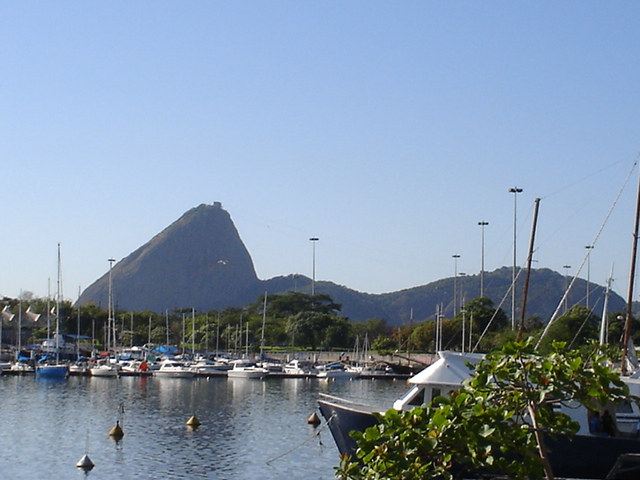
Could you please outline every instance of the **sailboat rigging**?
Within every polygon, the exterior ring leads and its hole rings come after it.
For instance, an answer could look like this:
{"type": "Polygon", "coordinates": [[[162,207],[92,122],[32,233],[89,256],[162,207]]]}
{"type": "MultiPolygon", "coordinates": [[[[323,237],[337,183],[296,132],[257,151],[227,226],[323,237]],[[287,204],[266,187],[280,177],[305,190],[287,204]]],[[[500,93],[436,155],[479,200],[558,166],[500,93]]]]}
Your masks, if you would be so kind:
{"type": "Polygon", "coordinates": [[[63,378],[68,376],[68,367],[66,363],[61,363],[59,358],[60,346],[59,341],[61,337],[60,330],[60,317],[61,287],[61,244],[58,242],[57,249],[57,288],[55,308],[56,309],[55,316],[56,327],[55,330],[55,363],[44,364],[36,366],[36,374],[40,376],[50,377],[63,378]]]}

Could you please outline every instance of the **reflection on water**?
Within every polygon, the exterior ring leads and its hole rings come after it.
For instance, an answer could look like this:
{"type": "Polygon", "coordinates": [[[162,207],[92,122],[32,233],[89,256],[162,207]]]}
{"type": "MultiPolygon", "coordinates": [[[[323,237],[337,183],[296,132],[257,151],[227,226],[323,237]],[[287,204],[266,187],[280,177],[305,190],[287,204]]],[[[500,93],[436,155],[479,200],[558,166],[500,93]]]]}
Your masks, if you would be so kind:
{"type": "Polygon", "coordinates": [[[165,478],[180,479],[244,479],[248,478],[330,480],[339,455],[327,428],[319,432],[305,422],[316,407],[319,392],[342,396],[358,401],[389,406],[392,401],[407,389],[403,381],[324,381],[304,379],[274,379],[260,380],[236,378],[195,379],[131,377],[114,378],[74,377],[65,380],[14,376],[0,376],[0,416],[4,428],[0,440],[1,478],[21,479],[50,478],[131,479],[165,478]],[[97,466],[87,474],[76,468],[75,464],[86,452],[97,466]],[[126,436],[117,443],[107,435],[118,419],[126,436]],[[195,431],[186,426],[186,420],[195,413],[203,424],[195,431]]]}

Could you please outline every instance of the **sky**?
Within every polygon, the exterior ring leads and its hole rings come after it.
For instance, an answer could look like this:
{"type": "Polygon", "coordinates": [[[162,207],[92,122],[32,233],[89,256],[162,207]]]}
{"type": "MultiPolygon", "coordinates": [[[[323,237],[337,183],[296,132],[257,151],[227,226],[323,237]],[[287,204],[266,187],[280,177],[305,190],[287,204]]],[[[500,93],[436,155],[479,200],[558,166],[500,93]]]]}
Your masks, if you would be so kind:
{"type": "Polygon", "coordinates": [[[381,293],[407,289],[460,273],[479,274],[483,257],[486,272],[513,264],[515,226],[517,265],[525,265],[536,198],[541,198],[533,266],[575,275],[603,285],[613,269],[613,290],[627,296],[640,151],[640,2],[386,1],[83,1],[0,2],[0,137],[2,236],[0,243],[0,294],[14,297],[25,291],[41,297],[57,292],[57,244],[61,245],[62,296],[71,300],[108,270],[110,257],[120,261],[195,206],[219,201],[229,213],[261,279],[297,273],[312,277],[313,245],[308,239],[315,236],[315,280],[327,280],[367,293],[381,293]],[[483,249],[480,221],[486,222],[483,249]]]}

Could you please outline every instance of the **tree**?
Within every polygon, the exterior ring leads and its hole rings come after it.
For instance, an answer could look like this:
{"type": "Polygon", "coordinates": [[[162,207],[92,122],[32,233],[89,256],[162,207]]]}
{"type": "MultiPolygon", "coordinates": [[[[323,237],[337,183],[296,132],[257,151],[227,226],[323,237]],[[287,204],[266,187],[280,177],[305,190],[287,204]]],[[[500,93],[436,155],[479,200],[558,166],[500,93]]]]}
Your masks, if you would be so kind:
{"type": "MultiPolygon", "coordinates": [[[[268,311],[275,316],[284,317],[292,316],[302,312],[312,311],[329,314],[336,314],[341,310],[342,306],[334,302],[329,295],[323,294],[313,296],[298,292],[292,292],[280,295],[269,295],[268,300],[268,311]]],[[[259,308],[262,309],[262,299],[259,302],[259,308]]]]}
{"type": "Polygon", "coordinates": [[[584,344],[589,340],[594,340],[598,338],[599,334],[599,317],[593,315],[592,311],[581,305],[575,305],[562,316],[557,318],[549,328],[547,333],[540,345],[540,351],[547,352],[552,342],[557,341],[565,342],[569,345],[575,345],[584,344]]]}
{"type": "Polygon", "coordinates": [[[577,402],[590,409],[609,402],[636,401],[620,378],[606,366],[607,357],[594,342],[588,349],[566,350],[566,343],[559,342],[551,345],[551,355],[541,356],[535,353],[532,339],[522,342],[510,342],[500,350],[488,354],[475,368],[475,373],[462,388],[447,397],[438,397],[428,405],[405,412],[390,411],[378,416],[379,424],[362,432],[351,433],[358,442],[357,459],[343,458],[336,475],[343,480],[378,479],[455,479],[457,474],[487,471],[519,479],[553,478],[543,434],[553,437],[572,437],[579,427],[567,414],[550,407],[577,402]]]}
{"type": "MultiPolygon", "coordinates": [[[[507,326],[509,322],[507,316],[501,308],[495,309],[492,299],[479,297],[469,301],[464,307],[466,319],[473,319],[473,330],[481,334],[490,322],[489,331],[494,331],[499,330],[507,326]]],[[[459,313],[457,316],[461,317],[463,313],[459,313]]]]}
{"type": "Polygon", "coordinates": [[[295,337],[295,341],[297,345],[309,346],[313,350],[322,343],[324,338],[323,334],[324,330],[335,324],[337,317],[326,313],[308,311],[306,312],[301,312],[289,318],[287,326],[287,332],[295,337]]]}

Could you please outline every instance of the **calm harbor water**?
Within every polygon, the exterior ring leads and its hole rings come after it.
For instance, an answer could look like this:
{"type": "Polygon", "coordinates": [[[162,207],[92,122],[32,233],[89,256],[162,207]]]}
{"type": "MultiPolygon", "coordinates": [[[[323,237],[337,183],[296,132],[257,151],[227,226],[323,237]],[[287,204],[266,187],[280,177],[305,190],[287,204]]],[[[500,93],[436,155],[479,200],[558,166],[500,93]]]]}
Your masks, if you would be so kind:
{"type": "Polygon", "coordinates": [[[386,407],[408,388],[405,381],[379,380],[325,381],[321,380],[272,378],[264,380],[213,378],[181,379],[177,378],[135,377],[110,378],[72,377],[65,380],[42,379],[31,376],[0,376],[0,417],[3,427],[0,436],[0,477],[10,479],[61,479],[86,478],[98,480],[121,479],[280,479],[331,480],[338,461],[338,453],[328,428],[307,425],[307,417],[316,410],[320,392],[386,407]],[[113,441],[107,434],[119,418],[126,436],[118,442],[113,441]],[[93,471],[86,473],[74,466],[86,452],[95,464],[93,471]],[[185,422],[194,412],[203,424],[194,431],[186,427],[185,422]]]}

